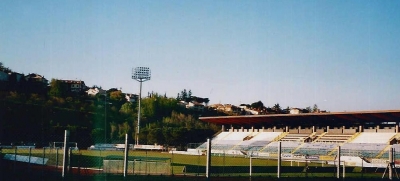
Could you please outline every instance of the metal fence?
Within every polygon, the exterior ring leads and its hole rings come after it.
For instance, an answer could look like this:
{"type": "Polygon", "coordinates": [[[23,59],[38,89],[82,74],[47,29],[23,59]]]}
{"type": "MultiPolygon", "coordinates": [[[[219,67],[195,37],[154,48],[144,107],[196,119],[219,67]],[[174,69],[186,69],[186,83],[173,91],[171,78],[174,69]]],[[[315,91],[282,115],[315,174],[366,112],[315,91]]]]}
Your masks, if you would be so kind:
{"type": "Polygon", "coordinates": [[[300,154],[295,154],[294,149],[278,147],[269,150],[259,151],[253,151],[249,148],[236,150],[224,149],[229,147],[220,146],[216,149],[207,150],[207,147],[198,149],[202,144],[195,144],[199,146],[186,151],[177,151],[173,149],[157,150],[129,149],[126,158],[124,150],[119,147],[106,148],[105,143],[103,148],[89,148],[69,149],[66,153],[68,154],[65,167],[63,165],[63,148],[45,147],[37,148],[33,146],[5,146],[1,148],[0,158],[1,175],[39,175],[46,178],[52,175],[57,178],[62,176],[63,167],[66,170],[66,176],[73,178],[81,177],[112,176],[117,176],[122,178],[126,176],[160,176],[164,178],[176,177],[217,178],[230,178],[229,180],[244,178],[313,178],[380,179],[385,178],[398,179],[396,163],[400,163],[400,152],[390,153],[388,148],[375,154],[362,155],[365,152],[373,154],[373,150],[361,151],[303,149],[300,154]],[[125,173],[125,159],[127,164],[125,173]]]}

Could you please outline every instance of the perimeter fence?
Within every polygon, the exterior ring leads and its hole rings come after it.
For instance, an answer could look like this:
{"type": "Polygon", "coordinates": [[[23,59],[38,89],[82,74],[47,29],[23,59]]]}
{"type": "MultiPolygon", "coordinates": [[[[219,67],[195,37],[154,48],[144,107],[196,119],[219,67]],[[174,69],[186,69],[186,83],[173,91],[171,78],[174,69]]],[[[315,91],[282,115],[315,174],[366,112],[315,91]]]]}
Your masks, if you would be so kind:
{"type": "Polygon", "coordinates": [[[90,147],[82,148],[78,142],[76,147],[72,147],[68,149],[65,162],[63,152],[63,147],[8,146],[1,145],[0,162],[1,176],[38,175],[43,178],[53,177],[58,178],[62,176],[63,168],[65,168],[65,175],[70,178],[105,177],[113,176],[122,178],[126,176],[150,176],[165,178],[175,177],[194,178],[228,178],[232,180],[237,178],[248,179],[266,178],[270,179],[285,178],[289,179],[304,178],[311,178],[382,179],[398,179],[397,170],[400,163],[400,153],[391,148],[398,145],[389,145],[383,151],[369,150],[359,151],[333,148],[321,149],[306,149],[296,150],[296,148],[284,147],[290,143],[282,143],[282,148],[278,145],[264,148],[244,147],[232,149],[232,145],[212,145],[209,156],[207,155],[208,151],[204,144],[189,144],[187,150],[179,151],[171,147],[150,145],[139,148],[129,143],[127,157],[125,157],[125,145],[121,143],[117,144],[95,144],[90,147]],[[209,164],[206,163],[209,157],[209,164]],[[125,167],[125,158],[127,162],[125,167]],[[393,159],[390,161],[391,155],[393,159]]]}

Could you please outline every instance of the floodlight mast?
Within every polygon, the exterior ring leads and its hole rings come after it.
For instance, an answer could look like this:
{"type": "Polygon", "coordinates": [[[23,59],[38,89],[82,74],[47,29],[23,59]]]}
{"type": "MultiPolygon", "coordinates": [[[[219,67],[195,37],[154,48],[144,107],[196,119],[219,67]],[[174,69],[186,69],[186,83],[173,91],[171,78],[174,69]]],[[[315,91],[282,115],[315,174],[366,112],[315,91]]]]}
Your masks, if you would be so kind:
{"type": "Polygon", "coordinates": [[[140,82],[140,88],[138,100],[139,105],[138,110],[138,120],[137,124],[136,141],[136,145],[139,145],[139,140],[140,124],[141,106],[141,98],[142,82],[144,82],[150,80],[151,76],[151,72],[149,68],[147,67],[137,67],[133,69],[132,70],[132,79],[134,79],[140,82]]]}

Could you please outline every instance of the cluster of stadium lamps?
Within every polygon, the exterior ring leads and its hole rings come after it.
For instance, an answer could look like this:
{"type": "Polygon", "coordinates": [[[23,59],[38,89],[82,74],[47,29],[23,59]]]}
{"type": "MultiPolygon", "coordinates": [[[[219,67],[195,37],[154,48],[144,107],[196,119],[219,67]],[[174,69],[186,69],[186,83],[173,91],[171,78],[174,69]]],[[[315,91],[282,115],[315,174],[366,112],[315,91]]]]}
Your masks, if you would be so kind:
{"type": "Polygon", "coordinates": [[[137,67],[133,69],[132,70],[132,79],[137,80],[139,83],[140,81],[140,88],[138,100],[139,102],[138,115],[137,130],[135,138],[136,136],[136,145],[139,145],[139,139],[140,123],[141,105],[141,98],[142,82],[144,82],[150,80],[151,76],[151,73],[150,68],[146,67],[137,67]]]}

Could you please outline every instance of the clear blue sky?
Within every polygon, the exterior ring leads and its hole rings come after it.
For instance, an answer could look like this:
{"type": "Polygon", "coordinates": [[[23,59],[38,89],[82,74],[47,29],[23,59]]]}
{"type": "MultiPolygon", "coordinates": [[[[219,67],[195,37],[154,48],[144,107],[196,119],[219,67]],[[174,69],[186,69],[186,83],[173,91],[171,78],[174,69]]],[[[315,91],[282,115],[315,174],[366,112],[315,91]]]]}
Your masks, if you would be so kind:
{"type": "Polygon", "coordinates": [[[143,92],[154,91],[174,98],[182,89],[191,89],[194,95],[211,99],[210,103],[236,104],[256,102],[260,100],[268,107],[278,103],[283,107],[304,107],[318,104],[320,108],[332,111],[350,111],[400,109],[400,1],[338,0],[333,1],[315,0],[268,1],[264,0],[173,1],[165,0],[121,1],[81,0],[57,1],[1,0],[0,5],[0,61],[14,71],[26,74],[35,73],[43,75],[47,78],[84,80],[87,86],[98,85],[104,88],[121,88],[124,93],[139,93],[139,83],[131,78],[131,69],[138,66],[149,66],[152,72],[152,80],[143,83],[143,92]]]}

